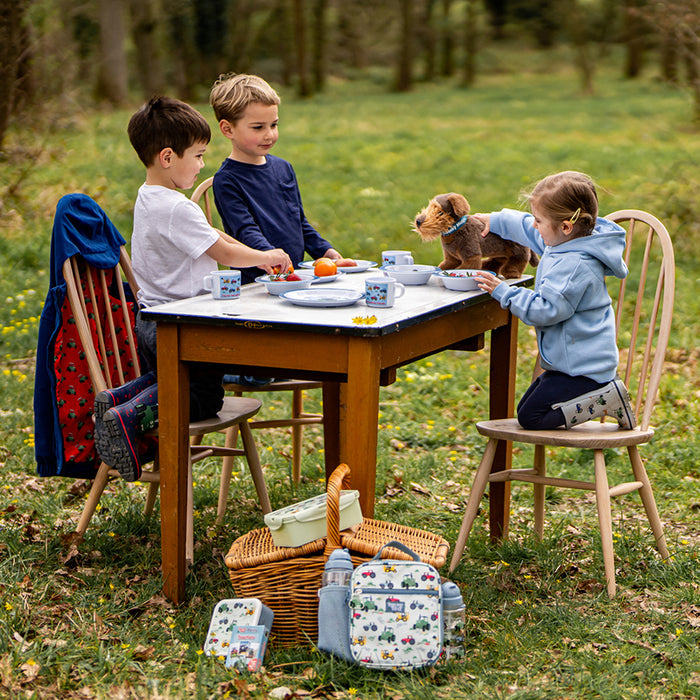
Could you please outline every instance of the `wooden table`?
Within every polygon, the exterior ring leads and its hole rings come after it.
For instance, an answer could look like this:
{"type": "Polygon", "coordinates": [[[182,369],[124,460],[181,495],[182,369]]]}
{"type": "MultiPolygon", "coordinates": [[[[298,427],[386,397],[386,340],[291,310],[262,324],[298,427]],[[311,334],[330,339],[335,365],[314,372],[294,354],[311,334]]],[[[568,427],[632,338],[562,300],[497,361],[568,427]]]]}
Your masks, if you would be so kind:
{"type": "MultiPolygon", "coordinates": [[[[483,347],[485,331],[491,331],[490,374],[490,418],[512,416],[516,365],[517,321],[486,293],[448,291],[434,276],[426,286],[409,286],[391,309],[373,309],[361,301],[352,306],[327,308],[300,307],[268,294],[262,284],[247,285],[238,300],[214,300],[210,294],[169,303],[142,311],[143,318],[157,322],[159,394],[159,457],[161,480],[162,565],[165,595],[176,604],[184,600],[186,567],[185,558],[186,496],[188,452],[189,363],[214,362],[239,366],[244,374],[322,379],[326,474],[343,461],[352,469],[352,487],[359,490],[363,514],[373,516],[380,385],[391,384],[397,367],[447,349],[474,350],[483,347]],[[373,324],[360,324],[352,319],[376,316],[373,324]]],[[[492,484],[490,491],[490,528],[494,538],[505,534],[510,492],[505,484],[492,484]]],[[[344,275],[342,279],[313,288],[338,287],[362,290],[370,271],[344,275]]],[[[510,466],[510,450],[504,447],[493,465],[499,469],[510,466]]],[[[531,284],[529,276],[515,284],[531,284]]]]}

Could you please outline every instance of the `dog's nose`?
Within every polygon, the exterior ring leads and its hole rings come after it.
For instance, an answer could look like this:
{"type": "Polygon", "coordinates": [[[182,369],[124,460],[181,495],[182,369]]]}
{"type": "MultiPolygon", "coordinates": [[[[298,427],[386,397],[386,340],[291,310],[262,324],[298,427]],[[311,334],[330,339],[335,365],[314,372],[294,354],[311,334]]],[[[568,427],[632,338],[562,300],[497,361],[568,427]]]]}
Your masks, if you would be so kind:
{"type": "Polygon", "coordinates": [[[421,215],[416,217],[415,222],[416,226],[419,227],[421,226],[425,219],[425,215],[421,215]]]}

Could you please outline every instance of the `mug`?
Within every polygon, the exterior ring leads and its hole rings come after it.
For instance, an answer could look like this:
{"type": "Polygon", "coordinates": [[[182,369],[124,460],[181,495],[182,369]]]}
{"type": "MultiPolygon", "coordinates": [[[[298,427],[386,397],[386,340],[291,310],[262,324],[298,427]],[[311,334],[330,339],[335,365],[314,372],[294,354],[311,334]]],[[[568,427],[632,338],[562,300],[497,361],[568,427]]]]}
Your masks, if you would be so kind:
{"type": "Polygon", "coordinates": [[[204,278],[204,288],[211,291],[214,299],[234,299],[240,297],[241,285],[241,274],[240,270],[217,270],[204,278]]]}
{"type": "Polygon", "coordinates": [[[403,265],[401,264],[411,265],[415,263],[410,251],[406,250],[387,250],[382,252],[382,265],[403,265]]]}
{"type": "Polygon", "coordinates": [[[405,290],[404,285],[396,281],[394,278],[384,276],[382,277],[371,277],[365,280],[365,301],[367,306],[382,308],[388,308],[394,306],[394,300],[404,294],[405,290]]]}

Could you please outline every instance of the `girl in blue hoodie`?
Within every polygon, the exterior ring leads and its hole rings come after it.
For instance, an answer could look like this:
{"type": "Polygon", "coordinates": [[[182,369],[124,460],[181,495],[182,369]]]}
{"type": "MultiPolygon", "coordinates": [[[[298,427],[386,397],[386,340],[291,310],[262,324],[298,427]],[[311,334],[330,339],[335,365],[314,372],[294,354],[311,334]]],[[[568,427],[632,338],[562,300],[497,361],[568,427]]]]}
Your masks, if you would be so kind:
{"type": "Polygon", "coordinates": [[[506,309],[535,329],[543,372],[526,391],[517,408],[518,421],[526,429],[570,428],[593,418],[607,415],[616,419],[622,428],[633,429],[636,424],[627,389],[617,375],[618,357],[614,313],[604,276],[626,277],[628,270],[622,256],[625,248],[625,230],[616,224],[598,216],[598,201],[594,183],[587,175],[573,171],[566,171],[546,177],[527,195],[532,214],[507,209],[489,214],[474,214],[485,226],[483,236],[489,231],[530,248],[540,255],[534,289],[513,287],[488,272],[477,276],[479,287],[488,292],[506,309]]]}

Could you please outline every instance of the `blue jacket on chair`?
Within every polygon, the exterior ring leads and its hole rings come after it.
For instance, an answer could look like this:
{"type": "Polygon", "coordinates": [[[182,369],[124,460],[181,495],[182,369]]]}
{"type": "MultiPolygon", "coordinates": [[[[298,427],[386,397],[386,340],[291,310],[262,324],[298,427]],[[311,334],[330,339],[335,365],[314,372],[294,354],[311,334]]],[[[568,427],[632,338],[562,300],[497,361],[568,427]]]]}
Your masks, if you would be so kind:
{"type": "MultiPolygon", "coordinates": [[[[61,399],[57,385],[55,344],[63,325],[66,300],[66,284],[62,270],[64,262],[75,254],[79,255],[96,268],[105,269],[114,268],[119,262],[121,246],[125,245],[124,239],[97,203],[86,195],[77,193],[63,196],[57,204],[52,233],[50,264],[50,285],[39,324],[34,395],[35,437],[35,453],[38,474],[42,476],[58,475],[81,478],[93,478],[100,463],[94,449],[86,450],[76,458],[65,459],[64,429],[59,420],[59,403],[61,399]]],[[[92,403],[86,409],[91,417],[92,403]]]]}

